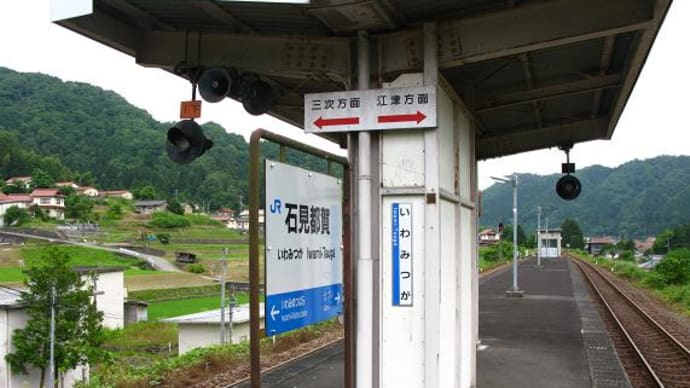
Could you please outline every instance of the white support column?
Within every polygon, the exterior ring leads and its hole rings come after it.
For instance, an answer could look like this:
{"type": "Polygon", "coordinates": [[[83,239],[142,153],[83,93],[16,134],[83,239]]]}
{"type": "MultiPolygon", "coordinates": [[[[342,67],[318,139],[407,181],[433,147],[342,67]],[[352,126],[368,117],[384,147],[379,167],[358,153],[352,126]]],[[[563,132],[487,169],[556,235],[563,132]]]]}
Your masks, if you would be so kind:
{"type": "MultiPolygon", "coordinates": [[[[356,318],[356,388],[368,388],[373,387],[373,290],[372,236],[371,220],[374,216],[371,211],[371,175],[371,136],[369,132],[359,132],[358,136],[357,201],[358,214],[357,219],[357,231],[358,253],[356,267],[356,291],[357,295],[356,318]]],[[[369,43],[366,32],[360,32],[358,42],[358,89],[368,89],[370,76],[369,43]]]]}
{"type": "Polygon", "coordinates": [[[394,130],[381,132],[380,167],[381,182],[380,221],[380,262],[379,335],[375,339],[380,347],[377,359],[380,387],[443,388],[471,387],[475,385],[477,326],[476,215],[476,161],[474,149],[474,133],[469,116],[459,100],[439,86],[436,26],[427,23],[424,27],[425,61],[424,74],[406,74],[384,87],[437,86],[437,127],[432,129],[394,130]],[[399,230],[402,218],[393,214],[394,204],[411,210],[412,305],[398,306],[393,304],[393,260],[394,243],[393,230],[399,230]]]}
{"type": "MultiPolygon", "coordinates": [[[[424,383],[426,387],[439,387],[440,327],[445,322],[441,321],[440,309],[442,284],[441,279],[441,272],[440,199],[439,138],[441,131],[440,127],[447,123],[442,122],[439,117],[439,127],[424,131],[424,171],[425,175],[424,186],[425,197],[424,214],[424,234],[425,246],[423,271],[424,275],[424,351],[424,383]]],[[[424,56],[424,86],[438,86],[438,61],[437,32],[436,25],[431,23],[425,23],[423,28],[424,56]]],[[[437,103],[439,114],[442,110],[442,104],[443,94],[439,93],[439,99],[437,103]]]]}

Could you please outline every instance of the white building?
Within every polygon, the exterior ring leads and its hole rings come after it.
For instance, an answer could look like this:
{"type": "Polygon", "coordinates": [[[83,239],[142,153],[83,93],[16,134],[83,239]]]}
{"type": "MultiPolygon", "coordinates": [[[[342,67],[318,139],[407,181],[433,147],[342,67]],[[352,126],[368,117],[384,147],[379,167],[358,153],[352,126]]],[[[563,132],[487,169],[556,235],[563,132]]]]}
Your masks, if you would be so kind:
{"type": "MultiPolygon", "coordinates": [[[[249,210],[243,210],[236,219],[236,225],[238,230],[243,231],[248,231],[249,227],[249,210]]],[[[259,227],[262,231],[264,227],[264,218],[265,218],[263,209],[259,209],[259,227]]]]}
{"type": "Polygon", "coordinates": [[[36,206],[42,210],[50,217],[60,220],[64,219],[65,204],[64,199],[65,196],[60,193],[58,189],[48,189],[40,188],[32,191],[31,196],[33,199],[32,205],[36,206]]]}
{"type": "Polygon", "coordinates": [[[562,240],[561,229],[551,229],[547,230],[539,230],[538,237],[541,241],[540,250],[541,248],[541,258],[555,258],[561,256],[561,242],[562,240]]]}
{"type": "Polygon", "coordinates": [[[9,208],[14,206],[26,209],[30,206],[32,202],[32,198],[27,194],[18,194],[6,195],[0,192],[0,227],[4,226],[4,216],[6,212],[9,208]]]}
{"type": "MultiPolygon", "coordinates": [[[[14,330],[22,328],[26,325],[28,318],[23,304],[21,303],[19,291],[6,288],[0,288],[0,332],[0,387],[11,388],[38,387],[40,382],[40,377],[41,373],[39,369],[33,368],[28,369],[28,374],[24,374],[12,373],[10,365],[6,360],[5,356],[13,351],[12,337],[14,330]]],[[[88,366],[84,366],[64,373],[62,377],[65,387],[72,387],[76,381],[81,380],[84,376],[88,376],[88,366]]]]}
{"type": "MultiPolygon", "coordinates": [[[[40,369],[30,369],[27,375],[12,373],[9,363],[5,360],[5,356],[12,351],[12,337],[14,330],[22,328],[26,325],[28,318],[18,290],[0,287],[0,387],[6,388],[21,387],[38,387],[40,380],[40,369]]],[[[123,273],[123,268],[119,267],[100,268],[96,267],[74,267],[75,272],[79,273],[85,281],[90,283],[92,279],[91,274],[96,273],[95,289],[97,293],[95,297],[98,310],[104,313],[103,326],[112,329],[124,327],[124,301],[125,293],[123,273]]],[[[64,387],[72,387],[76,381],[88,377],[88,365],[68,372],[63,375],[64,387]]]]}
{"type": "MultiPolygon", "coordinates": [[[[162,321],[169,322],[174,322],[178,324],[178,353],[181,355],[193,349],[208,346],[220,344],[220,309],[210,311],[186,315],[165,319],[162,321]]],[[[232,314],[232,343],[238,343],[249,339],[250,331],[249,304],[234,307],[232,314]]],[[[260,304],[260,318],[264,317],[264,305],[260,304]]],[[[230,310],[226,309],[226,325],[229,321],[230,310]]],[[[261,329],[263,327],[263,319],[260,320],[261,329]]],[[[226,339],[229,335],[229,328],[226,332],[226,339]]]]}
{"type": "Polygon", "coordinates": [[[125,314],[124,307],[124,301],[126,297],[126,290],[124,286],[124,267],[103,267],[79,266],[72,269],[81,275],[84,280],[89,283],[92,282],[92,274],[96,275],[94,291],[96,292],[95,301],[98,310],[102,311],[104,315],[103,320],[103,326],[112,329],[122,328],[124,325],[125,314]]]}

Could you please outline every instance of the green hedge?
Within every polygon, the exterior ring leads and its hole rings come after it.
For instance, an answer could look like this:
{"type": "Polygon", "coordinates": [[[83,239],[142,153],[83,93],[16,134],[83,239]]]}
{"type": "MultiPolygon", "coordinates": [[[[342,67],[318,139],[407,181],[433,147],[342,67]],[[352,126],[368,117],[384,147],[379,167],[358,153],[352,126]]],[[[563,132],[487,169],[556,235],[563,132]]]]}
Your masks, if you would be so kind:
{"type": "Polygon", "coordinates": [[[192,223],[184,216],[178,215],[168,212],[155,212],[152,217],[150,224],[155,227],[168,229],[171,228],[178,228],[189,227],[192,223]]]}

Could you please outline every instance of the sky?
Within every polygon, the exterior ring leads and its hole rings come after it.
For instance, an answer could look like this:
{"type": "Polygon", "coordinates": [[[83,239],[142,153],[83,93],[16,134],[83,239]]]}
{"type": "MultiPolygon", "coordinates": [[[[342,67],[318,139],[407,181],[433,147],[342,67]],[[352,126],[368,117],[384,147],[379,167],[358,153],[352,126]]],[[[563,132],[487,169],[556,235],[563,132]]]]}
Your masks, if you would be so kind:
{"type": "MultiPolygon", "coordinates": [[[[120,94],[132,104],[147,111],[158,121],[179,121],[179,101],[191,99],[191,86],[187,81],[159,69],[145,68],[136,64],[133,58],[65,29],[50,22],[50,0],[32,0],[28,1],[3,1],[0,5],[0,66],[23,72],[39,72],[55,76],[66,81],[86,82],[120,94]]],[[[651,52],[611,139],[576,144],[569,155],[579,169],[596,164],[613,167],[635,159],[645,159],[661,155],[690,155],[690,126],[687,121],[687,112],[690,108],[687,92],[690,88],[690,52],[687,41],[690,36],[690,0],[675,0],[652,47],[651,52]]],[[[303,134],[302,130],[267,115],[253,116],[246,113],[239,103],[226,99],[216,104],[203,103],[201,122],[212,121],[220,124],[229,131],[248,137],[255,128],[266,128],[337,153],[337,147],[315,136],[303,134]]],[[[481,190],[494,183],[490,176],[503,176],[515,173],[551,174],[560,172],[560,164],[565,162],[565,154],[556,148],[552,148],[483,161],[479,162],[479,186],[481,190]]]]}

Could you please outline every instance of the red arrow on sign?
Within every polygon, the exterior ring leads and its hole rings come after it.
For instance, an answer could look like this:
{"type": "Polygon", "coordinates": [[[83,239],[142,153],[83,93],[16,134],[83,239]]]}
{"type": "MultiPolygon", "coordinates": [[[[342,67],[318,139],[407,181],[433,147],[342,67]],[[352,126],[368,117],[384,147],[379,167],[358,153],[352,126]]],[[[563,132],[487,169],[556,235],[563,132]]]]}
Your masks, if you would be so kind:
{"type": "Polygon", "coordinates": [[[359,124],[360,119],[357,117],[334,118],[332,119],[324,119],[320,117],[312,123],[320,129],[325,126],[331,126],[348,125],[359,124]]]}
{"type": "Polygon", "coordinates": [[[424,120],[427,116],[418,110],[415,114],[386,115],[378,116],[378,123],[389,123],[404,122],[408,122],[415,121],[417,124],[424,120]]]}

